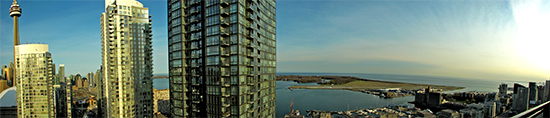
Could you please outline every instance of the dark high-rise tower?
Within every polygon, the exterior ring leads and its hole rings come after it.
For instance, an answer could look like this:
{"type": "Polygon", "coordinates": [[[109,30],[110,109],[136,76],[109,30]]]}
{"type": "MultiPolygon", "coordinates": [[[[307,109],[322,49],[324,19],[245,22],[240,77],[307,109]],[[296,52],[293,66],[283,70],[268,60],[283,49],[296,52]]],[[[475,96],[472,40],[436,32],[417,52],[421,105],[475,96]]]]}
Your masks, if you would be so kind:
{"type": "Polygon", "coordinates": [[[170,90],[172,117],[260,117],[264,118],[275,117],[275,89],[276,59],[276,4],[275,0],[168,0],[168,26],[170,90]]]}

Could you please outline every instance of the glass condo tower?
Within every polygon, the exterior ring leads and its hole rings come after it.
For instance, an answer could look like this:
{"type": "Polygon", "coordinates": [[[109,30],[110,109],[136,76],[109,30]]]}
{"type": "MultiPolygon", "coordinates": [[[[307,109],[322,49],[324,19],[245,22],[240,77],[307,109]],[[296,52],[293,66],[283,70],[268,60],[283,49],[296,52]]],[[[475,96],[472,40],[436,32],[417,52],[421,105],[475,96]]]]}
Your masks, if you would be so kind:
{"type": "Polygon", "coordinates": [[[105,0],[105,12],[101,14],[102,56],[101,76],[99,88],[99,107],[101,110],[101,117],[153,117],[153,84],[152,42],[151,17],[147,8],[143,7],[141,3],[135,0],[105,0]]]}
{"type": "Polygon", "coordinates": [[[275,116],[276,39],[276,0],[168,0],[168,39],[171,112],[171,117],[254,117],[271,118],[275,116]]]}

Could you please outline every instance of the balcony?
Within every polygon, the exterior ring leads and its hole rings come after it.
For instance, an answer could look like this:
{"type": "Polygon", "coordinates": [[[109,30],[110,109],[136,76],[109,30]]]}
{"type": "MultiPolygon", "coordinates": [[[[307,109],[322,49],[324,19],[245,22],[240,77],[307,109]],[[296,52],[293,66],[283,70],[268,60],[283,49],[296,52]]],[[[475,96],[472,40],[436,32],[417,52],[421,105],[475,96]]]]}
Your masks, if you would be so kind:
{"type": "Polygon", "coordinates": [[[220,15],[223,16],[229,16],[229,12],[227,10],[221,9],[220,11],[220,15]]]}
{"type": "Polygon", "coordinates": [[[220,0],[220,5],[226,7],[224,6],[229,6],[229,2],[228,1],[230,0],[220,0]]]}
{"type": "Polygon", "coordinates": [[[190,2],[191,7],[192,6],[195,5],[201,5],[199,4],[200,2],[201,1],[197,1],[195,2],[190,2]]]}
{"type": "Polygon", "coordinates": [[[252,12],[253,12],[252,5],[250,4],[246,4],[246,6],[245,6],[247,11],[252,12]]]}
{"type": "Polygon", "coordinates": [[[222,60],[220,64],[220,66],[230,66],[229,61],[230,60],[225,59],[227,60],[222,60]]]}
{"type": "Polygon", "coordinates": [[[229,21],[227,20],[222,19],[221,18],[220,23],[222,26],[223,27],[229,26],[229,21]]]}
{"type": "Polygon", "coordinates": [[[231,72],[227,71],[222,71],[221,76],[225,76],[229,77],[231,75],[229,73],[231,72]]]}
{"type": "Polygon", "coordinates": [[[225,47],[230,46],[229,40],[225,39],[226,38],[221,38],[220,43],[221,41],[220,45],[223,46],[227,46],[225,47]]]}
{"type": "Polygon", "coordinates": [[[225,57],[230,56],[230,51],[228,50],[222,50],[220,54],[220,55],[225,57]]]}
{"type": "Polygon", "coordinates": [[[225,92],[222,92],[222,96],[225,97],[229,97],[230,95],[229,91],[225,92]]]}
{"type": "Polygon", "coordinates": [[[244,24],[246,29],[251,30],[253,29],[250,24],[244,24]]]}
{"type": "Polygon", "coordinates": [[[221,104],[223,105],[221,106],[225,107],[229,107],[230,105],[230,104],[225,102],[221,104]]]}
{"type": "Polygon", "coordinates": [[[227,117],[231,116],[230,115],[230,113],[223,113],[222,116],[227,117]]]}
{"type": "Polygon", "coordinates": [[[253,19],[253,17],[256,17],[250,13],[247,13],[246,15],[246,19],[250,21],[254,20],[253,19]]]}
{"type": "Polygon", "coordinates": [[[196,10],[194,10],[190,12],[191,15],[198,14],[200,12],[196,10]]]}
{"type": "Polygon", "coordinates": [[[225,87],[230,87],[230,82],[228,81],[224,81],[223,83],[222,81],[222,86],[225,87]]]}
{"type": "Polygon", "coordinates": [[[250,57],[254,57],[254,53],[250,51],[247,51],[246,54],[246,56],[250,57]]]}
{"type": "Polygon", "coordinates": [[[547,118],[550,117],[550,101],[548,101],[546,102],[541,104],[537,106],[525,111],[518,114],[512,117],[513,118],[522,118],[526,117],[530,118],[535,117],[541,117],[541,114],[543,118],[547,118]]]}
{"type": "Polygon", "coordinates": [[[220,33],[222,37],[230,36],[229,35],[229,31],[224,29],[221,29],[220,33]]]}

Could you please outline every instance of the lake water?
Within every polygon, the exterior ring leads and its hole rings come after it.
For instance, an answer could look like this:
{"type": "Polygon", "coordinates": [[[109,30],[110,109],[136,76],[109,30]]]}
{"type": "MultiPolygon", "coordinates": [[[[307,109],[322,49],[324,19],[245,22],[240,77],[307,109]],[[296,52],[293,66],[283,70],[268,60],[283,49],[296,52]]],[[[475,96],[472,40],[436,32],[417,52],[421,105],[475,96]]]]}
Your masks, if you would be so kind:
{"type": "MultiPolygon", "coordinates": [[[[341,111],[350,109],[371,108],[381,106],[386,106],[390,104],[401,105],[411,105],[406,102],[414,100],[414,96],[401,97],[390,99],[385,99],[372,95],[359,92],[344,90],[295,89],[292,91],[287,88],[293,85],[315,85],[315,83],[309,83],[301,84],[289,81],[276,81],[276,117],[282,117],[289,112],[290,101],[293,100],[295,110],[300,110],[301,113],[305,115],[307,110],[322,110],[341,111]]],[[[365,74],[343,73],[279,73],[276,75],[328,75],[349,76],[353,76],[361,78],[376,80],[390,81],[412,83],[438,85],[457,86],[466,87],[466,89],[455,91],[452,92],[472,91],[493,92],[498,91],[498,85],[503,82],[513,86],[512,83],[519,83],[527,86],[529,81],[525,80],[509,81],[511,80],[485,79],[459,78],[453,77],[426,76],[414,75],[403,75],[381,74],[365,74]]],[[[168,88],[168,79],[155,79],[153,84],[155,89],[164,89],[168,88]]]]}

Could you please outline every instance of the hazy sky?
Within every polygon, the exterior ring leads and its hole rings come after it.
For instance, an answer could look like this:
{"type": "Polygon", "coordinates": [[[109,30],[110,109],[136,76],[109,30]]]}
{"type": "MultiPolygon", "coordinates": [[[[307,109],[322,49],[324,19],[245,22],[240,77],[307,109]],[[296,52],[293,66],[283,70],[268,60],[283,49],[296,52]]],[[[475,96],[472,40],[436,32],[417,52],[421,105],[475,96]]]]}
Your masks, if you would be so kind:
{"type": "MultiPolygon", "coordinates": [[[[541,81],[550,77],[550,6],[550,1],[531,0],[527,1],[516,1],[494,0],[486,1],[470,0],[466,1],[448,0],[391,0],[387,1],[383,0],[277,0],[277,72],[318,72],[407,74],[449,76],[489,79],[525,79],[541,81]]],[[[99,16],[104,10],[104,1],[100,0],[23,0],[19,2],[23,10],[20,25],[21,43],[38,42],[49,44],[55,64],[65,64],[67,74],[94,72],[100,65],[100,31],[99,16]]],[[[153,19],[154,74],[167,73],[167,57],[166,0],[138,0],[148,7],[153,19]]],[[[13,20],[7,13],[12,0],[1,0],[0,24],[1,30],[0,39],[0,64],[7,65],[12,56],[12,26],[13,20]]]]}

